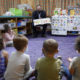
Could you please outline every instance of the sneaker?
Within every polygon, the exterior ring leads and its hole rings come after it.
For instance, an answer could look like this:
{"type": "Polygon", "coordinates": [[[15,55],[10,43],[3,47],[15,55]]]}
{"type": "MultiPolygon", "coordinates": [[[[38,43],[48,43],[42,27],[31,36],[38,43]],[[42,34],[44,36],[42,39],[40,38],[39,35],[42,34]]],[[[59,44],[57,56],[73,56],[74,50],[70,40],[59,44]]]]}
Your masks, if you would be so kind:
{"type": "Polygon", "coordinates": [[[59,56],[56,58],[62,60],[62,58],[63,57],[59,56]]]}
{"type": "Polygon", "coordinates": [[[61,64],[63,64],[62,59],[62,57],[60,56],[58,56],[57,59],[60,63],[61,64]]]}

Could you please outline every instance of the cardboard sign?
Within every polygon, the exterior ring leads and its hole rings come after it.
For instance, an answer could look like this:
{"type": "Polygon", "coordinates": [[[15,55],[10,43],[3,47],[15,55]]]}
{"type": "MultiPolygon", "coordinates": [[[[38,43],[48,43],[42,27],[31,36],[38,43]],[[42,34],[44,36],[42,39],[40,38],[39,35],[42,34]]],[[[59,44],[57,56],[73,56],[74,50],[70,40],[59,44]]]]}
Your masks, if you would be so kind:
{"type": "Polygon", "coordinates": [[[37,19],[33,20],[34,24],[34,26],[39,25],[50,24],[51,24],[51,22],[50,18],[45,18],[41,19],[37,19]]]}

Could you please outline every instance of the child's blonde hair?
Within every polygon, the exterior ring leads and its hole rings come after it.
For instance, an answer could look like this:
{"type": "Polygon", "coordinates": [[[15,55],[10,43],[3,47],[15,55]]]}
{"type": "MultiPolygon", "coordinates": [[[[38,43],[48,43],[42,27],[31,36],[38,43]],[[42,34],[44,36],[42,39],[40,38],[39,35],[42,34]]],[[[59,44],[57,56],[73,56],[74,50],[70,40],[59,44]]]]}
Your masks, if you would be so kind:
{"type": "Polygon", "coordinates": [[[52,39],[47,39],[49,40],[45,40],[43,44],[44,53],[43,51],[44,55],[46,53],[54,53],[58,48],[58,44],[56,40],[52,39]]]}

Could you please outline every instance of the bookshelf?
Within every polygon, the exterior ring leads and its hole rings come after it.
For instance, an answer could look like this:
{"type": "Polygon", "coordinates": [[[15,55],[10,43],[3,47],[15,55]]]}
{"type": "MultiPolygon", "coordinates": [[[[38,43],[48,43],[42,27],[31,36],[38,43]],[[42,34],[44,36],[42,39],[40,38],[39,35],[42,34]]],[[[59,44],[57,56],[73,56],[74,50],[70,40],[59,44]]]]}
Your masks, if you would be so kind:
{"type": "MultiPolygon", "coordinates": [[[[30,28],[31,30],[31,26],[32,18],[31,16],[0,16],[0,24],[6,24],[4,23],[10,24],[10,22],[7,22],[12,19],[12,20],[16,21],[13,23],[16,24],[12,27],[11,27],[16,33],[17,35],[19,32],[20,31],[22,30],[23,31],[24,29],[25,33],[26,35],[27,34],[31,32],[30,28]],[[23,25],[18,26],[18,21],[21,20],[27,20],[25,26],[23,22],[23,25]],[[29,30],[29,31],[28,32],[28,30],[29,30]]],[[[25,34],[24,33],[19,33],[21,34],[25,34]]],[[[0,31],[4,31],[2,30],[0,29],[0,31]]],[[[12,23],[12,22],[11,21],[11,23],[12,23]]]]}

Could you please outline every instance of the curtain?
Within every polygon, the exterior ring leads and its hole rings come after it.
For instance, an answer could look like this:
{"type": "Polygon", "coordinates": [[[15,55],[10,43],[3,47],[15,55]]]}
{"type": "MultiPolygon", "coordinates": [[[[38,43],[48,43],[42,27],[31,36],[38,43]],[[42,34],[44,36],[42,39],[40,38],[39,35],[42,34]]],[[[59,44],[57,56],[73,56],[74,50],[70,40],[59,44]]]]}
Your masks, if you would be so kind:
{"type": "Polygon", "coordinates": [[[80,0],[34,0],[34,5],[36,9],[36,5],[39,4],[41,5],[44,10],[46,10],[46,12],[48,16],[52,16],[55,8],[58,8],[67,9],[69,5],[70,6],[76,7],[77,3],[80,3],[80,0]]]}
{"type": "Polygon", "coordinates": [[[0,0],[0,15],[4,14],[5,12],[9,10],[9,8],[16,8],[19,3],[20,5],[21,1],[22,0],[0,0]]]}

